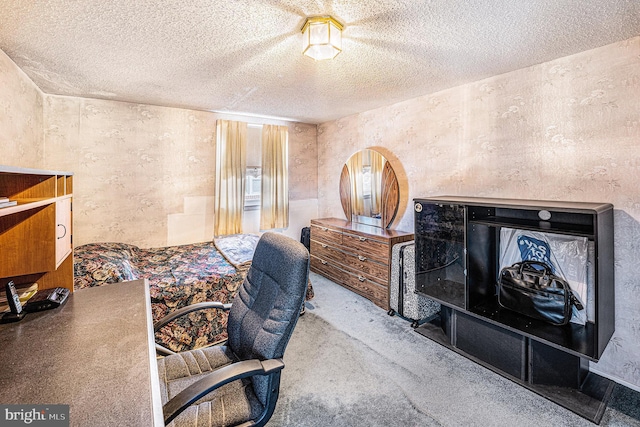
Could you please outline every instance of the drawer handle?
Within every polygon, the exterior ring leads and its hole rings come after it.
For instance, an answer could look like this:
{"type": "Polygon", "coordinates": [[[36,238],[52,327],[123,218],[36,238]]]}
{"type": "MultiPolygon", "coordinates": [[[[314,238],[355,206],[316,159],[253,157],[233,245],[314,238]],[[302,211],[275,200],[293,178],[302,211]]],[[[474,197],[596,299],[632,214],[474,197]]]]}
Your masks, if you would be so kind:
{"type": "Polygon", "coordinates": [[[323,244],[321,243],[322,248],[327,248],[328,246],[329,245],[323,244]]]}
{"type": "Polygon", "coordinates": [[[321,263],[324,265],[328,264],[327,263],[327,261],[323,260],[321,260],[321,263]]]}
{"type": "Polygon", "coordinates": [[[65,237],[67,233],[67,230],[65,225],[61,224],[57,224],[58,227],[62,227],[63,231],[63,235],[59,237],[57,237],[57,239],[61,239],[65,237]]]}
{"type": "Polygon", "coordinates": [[[358,254],[358,259],[361,261],[366,261],[367,259],[366,257],[359,255],[358,254]]]}
{"type": "Polygon", "coordinates": [[[359,237],[359,240],[363,242],[368,240],[366,239],[368,238],[363,237],[359,237]]]}
{"type": "Polygon", "coordinates": [[[359,277],[358,275],[358,279],[360,282],[364,282],[366,280],[365,277],[364,277],[360,275],[359,277]]]}
{"type": "Polygon", "coordinates": [[[324,227],[321,227],[321,230],[324,231],[328,231],[328,228],[324,227]]]}

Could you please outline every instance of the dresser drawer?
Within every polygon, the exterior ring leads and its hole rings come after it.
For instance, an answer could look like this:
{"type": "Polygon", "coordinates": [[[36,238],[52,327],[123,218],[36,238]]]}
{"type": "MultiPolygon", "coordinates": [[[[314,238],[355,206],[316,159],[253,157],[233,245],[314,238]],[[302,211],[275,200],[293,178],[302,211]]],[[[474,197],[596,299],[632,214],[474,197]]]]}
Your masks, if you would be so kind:
{"type": "Polygon", "coordinates": [[[311,224],[311,239],[312,239],[329,243],[342,244],[342,232],[339,230],[327,227],[311,224]]]}
{"type": "Polygon", "coordinates": [[[366,224],[356,223],[343,219],[335,218],[322,218],[311,220],[311,270],[365,297],[384,309],[388,311],[388,289],[390,277],[389,269],[391,253],[391,248],[394,244],[413,239],[413,233],[383,229],[366,224]]]}
{"type": "Polygon", "coordinates": [[[355,274],[363,273],[374,277],[383,283],[388,283],[388,276],[389,272],[388,265],[365,255],[351,253],[352,249],[344,245],[340,249],[323,243],[311,240],[311,253],[318,257],[336,264],[341,264],[351,269],[355,270],[355,274]]]}
{"type": "Polygon", "coordinates": [[[376,240],[370,237],[361,236],[347,233],[343,233],[343,239],[342,244],[346,247],[352,248],[356,253],[376,258],[382,262],[388,263],[389,253],[389,246],[387,242],[376,240]]]}
{"type": "Polygon", "coordinates": [[[388,288],[362,275],[355,274],[337,266],[332,263],[312,255],[311,258],[311,270],[321,274],[339,284],[346,287],[355,292],[365,297],[384,309],[388,309],[388,288]]]}

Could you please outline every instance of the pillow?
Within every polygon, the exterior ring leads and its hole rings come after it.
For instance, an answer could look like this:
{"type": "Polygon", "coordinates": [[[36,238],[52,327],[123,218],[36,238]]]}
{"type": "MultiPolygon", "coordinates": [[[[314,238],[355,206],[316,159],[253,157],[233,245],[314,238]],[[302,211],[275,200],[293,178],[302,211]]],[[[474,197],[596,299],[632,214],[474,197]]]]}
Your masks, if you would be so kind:
{"type": "Polygon", "coordinates": [[[134,265],[137,259],[137,253],[140,249],[136,246],[122,243],[91,243],[74,248],[74,290],[137,279],[140,274],[134,265]]]}

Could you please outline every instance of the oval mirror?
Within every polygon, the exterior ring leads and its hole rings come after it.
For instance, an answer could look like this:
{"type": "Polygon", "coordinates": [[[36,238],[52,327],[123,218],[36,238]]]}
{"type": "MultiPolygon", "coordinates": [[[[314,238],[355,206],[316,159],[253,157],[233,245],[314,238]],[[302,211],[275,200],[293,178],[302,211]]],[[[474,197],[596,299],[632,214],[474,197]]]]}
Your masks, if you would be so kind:
{"type": "Polygon", "coordinates": [[[399,203],[399,187],[396,175],[391,165],[383,155],[373,149],[365,149],[354,153],[343,167],[340,179],[340,196],[343,209],[347,218],[354,222],[372,225],[384,228],[388,228],[393,221],[397,212],[399,203]]]}

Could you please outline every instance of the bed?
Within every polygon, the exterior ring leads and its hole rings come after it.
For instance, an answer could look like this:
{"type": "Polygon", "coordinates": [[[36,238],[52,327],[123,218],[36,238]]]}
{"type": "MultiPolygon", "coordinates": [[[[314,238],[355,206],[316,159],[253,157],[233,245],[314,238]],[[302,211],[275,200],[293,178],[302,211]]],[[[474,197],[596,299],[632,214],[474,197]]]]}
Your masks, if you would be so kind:
{"type": "MultiPolygon", "coordinates": [[[[146,249],[124,243],[91,243],[74,248],[74,290],[79,291],[85,288],[138,279],[147,279],[149,283],[153,321],[156,321],[172,311],[190,304],[205,301],[230,302],[246,274],[259,236],[250,234],[223,237],[210,242],[146,249]]],[[[216,343],[226,339],[227,313],[217,310],[205,310],[189,314],[173,321],[156,333],[156,342],[174,351],[183,351],[216,343]]],[[[313,290],[309,284],[307,299],[313,298],[313,290]]]]}

